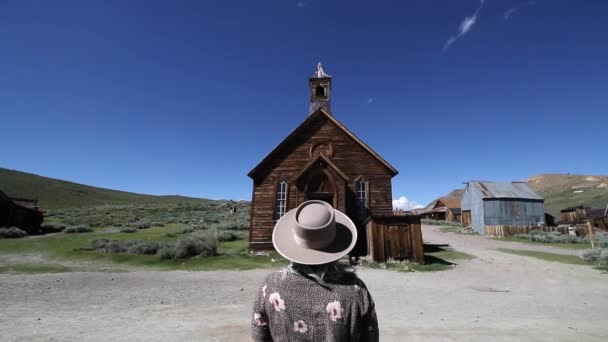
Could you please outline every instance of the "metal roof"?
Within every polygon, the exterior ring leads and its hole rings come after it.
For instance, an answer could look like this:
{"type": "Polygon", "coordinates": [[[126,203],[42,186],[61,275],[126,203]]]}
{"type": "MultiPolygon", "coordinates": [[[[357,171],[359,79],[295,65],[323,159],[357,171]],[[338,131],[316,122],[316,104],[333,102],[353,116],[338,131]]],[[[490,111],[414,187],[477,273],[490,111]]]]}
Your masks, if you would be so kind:
{"type": "Polygon", "coordinates": [[[479,181],[470,181],[468,186],[476,187],[480,190],[484,198],[517,198],[526,199],[545,200],[540,195],[530,188],[528,184],[524,182],[501,182],[479,181]]]}

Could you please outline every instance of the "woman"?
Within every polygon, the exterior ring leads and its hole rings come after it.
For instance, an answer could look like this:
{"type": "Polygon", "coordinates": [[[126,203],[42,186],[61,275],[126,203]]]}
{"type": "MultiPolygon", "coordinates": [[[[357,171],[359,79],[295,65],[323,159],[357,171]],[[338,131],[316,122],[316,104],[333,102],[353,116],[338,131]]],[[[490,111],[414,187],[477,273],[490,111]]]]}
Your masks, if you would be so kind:
{"type": "Polygon", "coordinates": [[[283,270],[268,275],[261,286],[254,305],[251,324],[253,341],[378,341],[378,329],[374,303],[364,283],[339,260],[350,252],[355,245],[357,238],[356,227],[348,217],[325,202],[319,201],[307,201],[284,215],[277,223],[273,232],[273,246],[282,256],[291,261],[291,265],[283,270]]]}

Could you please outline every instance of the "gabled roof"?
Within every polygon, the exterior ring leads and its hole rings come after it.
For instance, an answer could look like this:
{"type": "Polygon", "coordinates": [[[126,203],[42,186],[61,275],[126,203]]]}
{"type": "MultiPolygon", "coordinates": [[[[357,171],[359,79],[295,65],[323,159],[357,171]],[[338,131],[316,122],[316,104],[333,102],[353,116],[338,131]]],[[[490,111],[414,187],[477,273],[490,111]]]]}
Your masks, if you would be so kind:
{"type": "Polygon", "coordinates": [[[314,165],[321,160],[324,162],[343,178],[345,181],[349,181],[349,177],[345,174],[330,160],[322,154],[318,154],[307,163],[291,180],[293,182],[297,181],[314,165]]]}
{"type": "Polygon", "coordinates": [[[525,182],[502,182],[480,181],[468,181],[468,186],[476,188],[481,191],[483,198],[513,198],[524,199],[545,200],[537,193],[525,182]]]}
{"type": "Polygon", "coordinates": [[[435,208],[438,206],[439,202],[445,206],[449,208],[460,208],[461,206],[461,200],[459,197],[453,196],[445,196],[440,198],[439,198],[432,202],[431,204],[431,208],[435,208]]]}
{"type": "Polygon", "coordinates": [[[352,139],[356,143],[375,158],[378,161],[394,176],[398,174],[398,171],[378,154],[337,120],[328,112],[323,108],[319,108],[308,116],[299,126],[278,145],[257,165],[248,173],[248,176],[254,179],[258,177],[260,172],[268,162],[269,162],[291,141],[297,138],[298,133],[302,131],[319,117],[323,117],[331,122],[340,130],[352,139]]]}

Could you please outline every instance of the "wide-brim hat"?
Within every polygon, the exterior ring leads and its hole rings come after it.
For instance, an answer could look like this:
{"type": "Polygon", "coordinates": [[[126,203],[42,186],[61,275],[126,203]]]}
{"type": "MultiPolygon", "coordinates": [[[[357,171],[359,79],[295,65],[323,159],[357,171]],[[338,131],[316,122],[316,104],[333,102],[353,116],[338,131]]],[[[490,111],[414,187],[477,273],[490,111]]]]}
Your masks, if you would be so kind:
{"type": "Polygon", "coordinates": [[[339,259],[348,254],[354,247],[357,240],[357,228],[350,218],[327,203],[319,200],[312,200],[301,203],[298,207],[287,212],[275,225],[272,238],[273,244],[278,253],[292,262],[309,265],[317,265],[331,262],[339,259]]]}

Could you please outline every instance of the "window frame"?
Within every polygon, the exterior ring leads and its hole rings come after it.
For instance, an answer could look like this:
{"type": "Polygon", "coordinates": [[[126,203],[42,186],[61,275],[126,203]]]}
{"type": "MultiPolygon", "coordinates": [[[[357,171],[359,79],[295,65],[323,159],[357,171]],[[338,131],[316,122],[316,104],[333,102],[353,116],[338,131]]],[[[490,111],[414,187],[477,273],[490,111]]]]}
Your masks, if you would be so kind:
{"type": "Polygon", "coordinates": [[[274,192],[275,198],[273,205],[273,221],[275,223],[287,213],[288,209],[288,196],[290,183],[286,179],[282,178],[279,179],[274,188],[274,192]],[[281,189],[282,184],[284,184],[284,189],[281,189]],[[284,198],[278,198],[282,196],[284,198]]]}
{"type": "Polygon", "coordinates": [[[369,182],[364,176],[360,176],[355,179],[355,194],[357,206],[357,211],[358,219],[362,222],[366,220],[369,216],[369,197],[370,193],[369,188],[369,182]],[[360,184],[363,184],[365,188],[363,192],[360,188],[360,184]],[[364,199],[359,195],[364,194],[364,199]]]}

